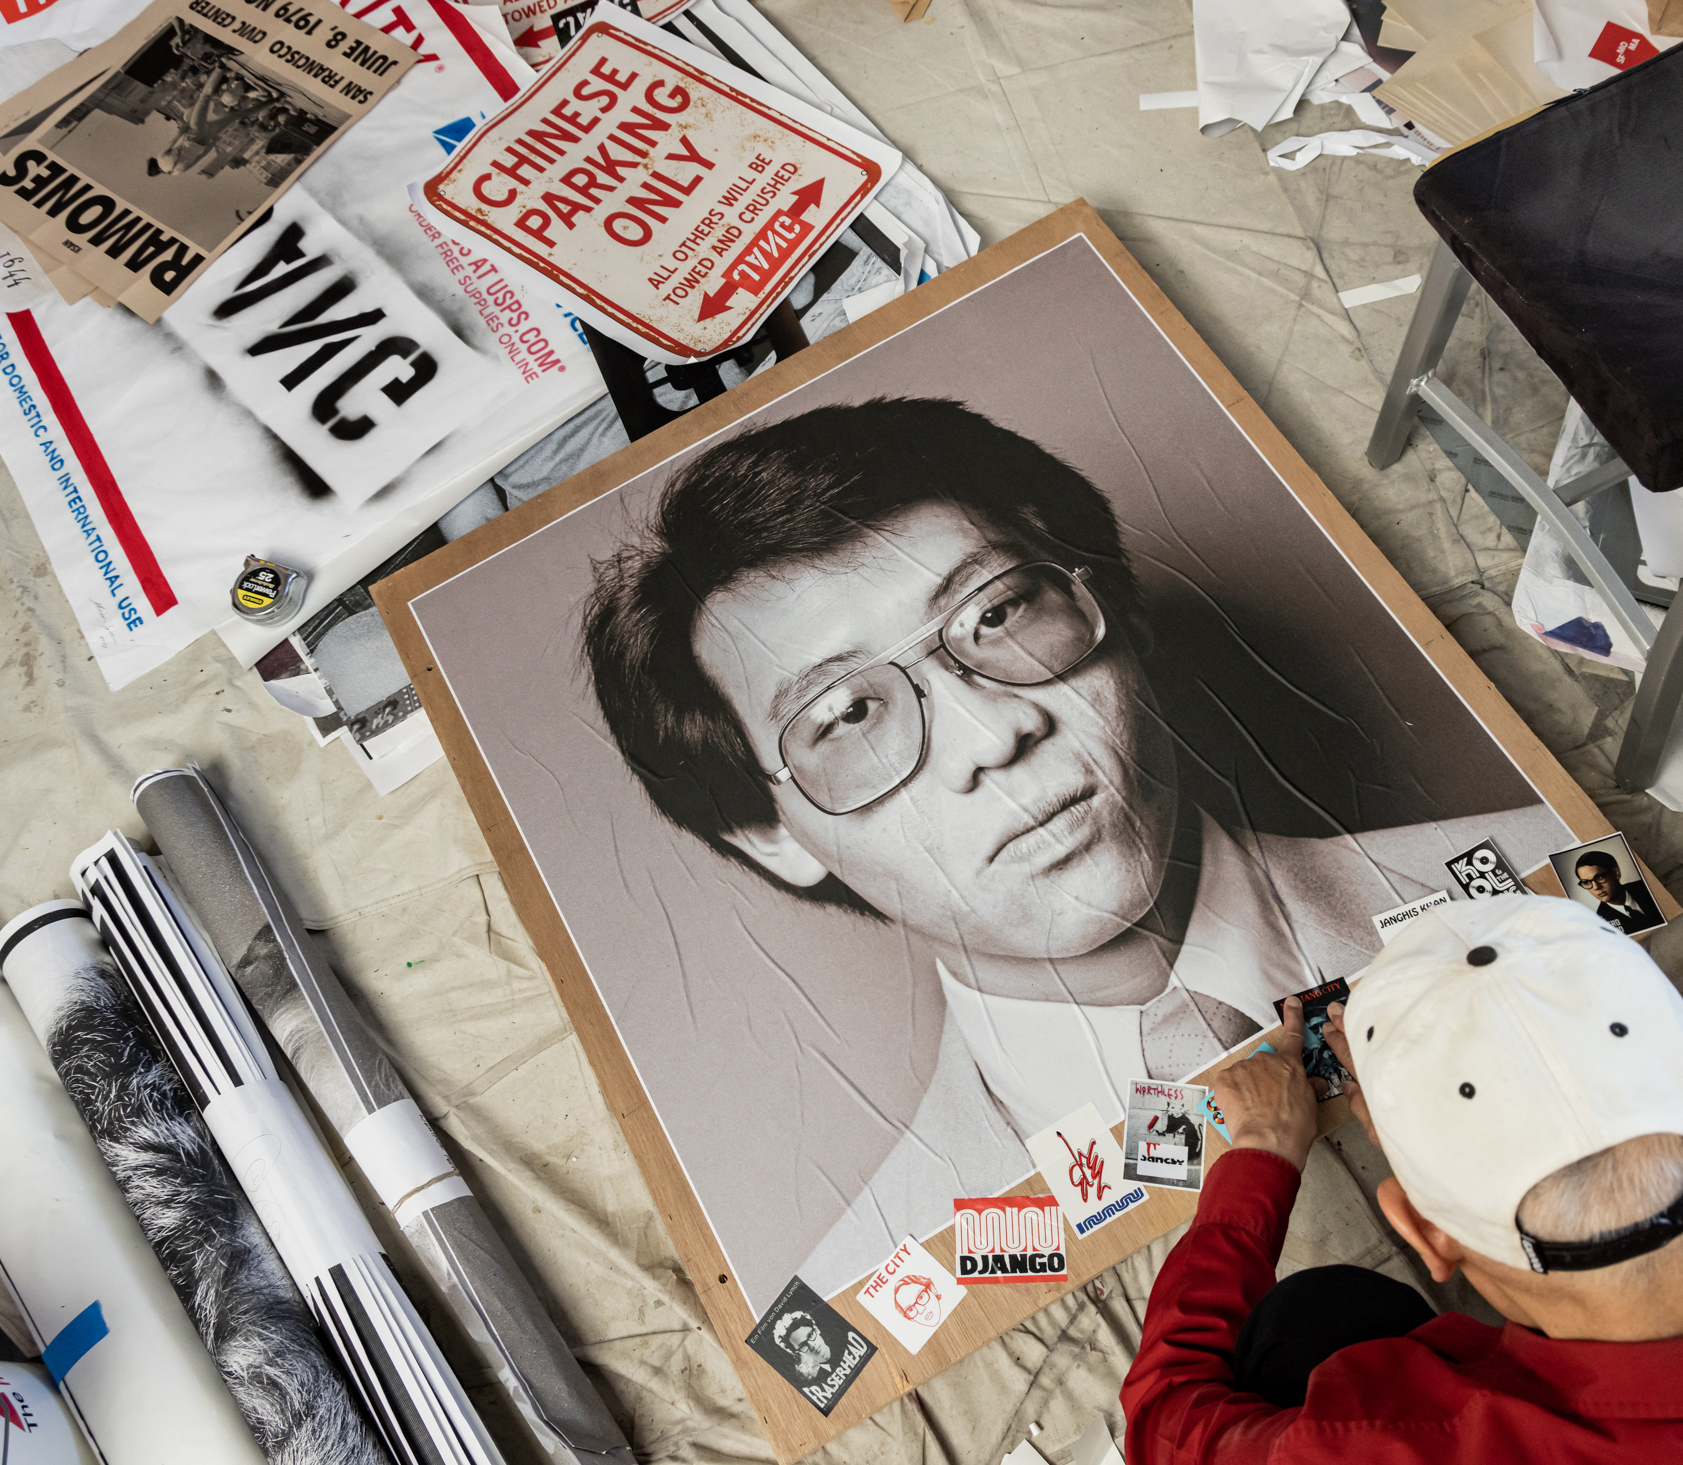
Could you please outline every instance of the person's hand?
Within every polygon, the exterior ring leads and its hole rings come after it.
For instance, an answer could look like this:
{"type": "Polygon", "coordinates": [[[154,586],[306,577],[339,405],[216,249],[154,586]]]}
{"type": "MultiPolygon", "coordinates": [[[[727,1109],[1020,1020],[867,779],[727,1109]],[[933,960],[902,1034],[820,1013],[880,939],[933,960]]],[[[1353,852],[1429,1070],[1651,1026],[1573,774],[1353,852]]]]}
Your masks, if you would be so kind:
{"type": "Polygon", "coordinates": [[[1358,1081],[1349,1039],[1344,1027],[1345,1007],[1340,1003],[1332,1003],[1327,1008],[1328,1020],[1323,1030],[1323,1040],[1336,1056],[1350,1078],[1342,1087],[1342,1094],[1349,1098],[1353,1115],[1361,1122],[1370,1142],[1377,1148],[1381,1148],[1365,1096],[1358,1081]]]}
{"type": "Polygon", "coordinates": [[[1216,1103],[1225,1114],[1233,1148],[1256,1148],[1279,1155],[1302,1171],[1317,1132],[1316,1093],[1305,1072],[1302,1057],[1304,1025],[1301,1001],[1291,996],[1284,1005],[1284,1033],[1276,1053],[1259,1052],[1219,1073],[1214,1084],[1216,1103]]]}

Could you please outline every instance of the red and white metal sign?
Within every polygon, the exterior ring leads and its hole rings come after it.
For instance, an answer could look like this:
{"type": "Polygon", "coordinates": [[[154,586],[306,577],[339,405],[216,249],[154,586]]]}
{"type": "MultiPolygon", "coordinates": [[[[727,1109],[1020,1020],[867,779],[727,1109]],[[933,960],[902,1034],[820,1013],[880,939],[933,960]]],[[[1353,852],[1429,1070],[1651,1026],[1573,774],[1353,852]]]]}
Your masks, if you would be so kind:
{"type": "Polygon", "coordinates": [[[473,134],[423,190],[437,211],[556,281],[580,301],[580,315],[609,334],[660,359],[674,362],[709,356],[742,343],[901,163],[897,151],[628,14],[606,7],[527,91],[473,134]]]}

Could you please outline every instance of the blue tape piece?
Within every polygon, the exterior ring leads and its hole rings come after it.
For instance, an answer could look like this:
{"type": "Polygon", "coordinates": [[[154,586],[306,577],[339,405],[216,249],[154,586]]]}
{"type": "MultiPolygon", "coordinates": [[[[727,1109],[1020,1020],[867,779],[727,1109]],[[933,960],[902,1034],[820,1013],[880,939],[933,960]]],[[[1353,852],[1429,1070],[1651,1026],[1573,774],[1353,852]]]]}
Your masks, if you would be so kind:
{"type": "Polygon", "coordinates": [[[56,1384],[61,1384],[68,1373],[92,1348],[109,1334],[109,1328],[103,1316],[100,1304],[97,1299],[62,1328],[43,1351],[42,1361],[56,1384]]]}

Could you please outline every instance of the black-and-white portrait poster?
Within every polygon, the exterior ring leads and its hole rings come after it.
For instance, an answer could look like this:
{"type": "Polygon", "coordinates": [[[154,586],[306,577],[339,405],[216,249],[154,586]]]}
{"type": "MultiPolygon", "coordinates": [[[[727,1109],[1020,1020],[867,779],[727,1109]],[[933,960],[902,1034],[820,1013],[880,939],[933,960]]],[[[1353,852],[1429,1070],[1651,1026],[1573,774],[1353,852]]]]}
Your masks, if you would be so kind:
{"type": "Polygon", "coordinates": [[[951,1222],[953,1197],[997,1194],[1035,1169],[1022,1141],[1090,1101],[1107,1124],[1121,1121],[1131,1079],[1182,1080],[1274,1022],[1274,999],[1359,971],[1380,948],[1372,916],[1441,889],[1445,860],[1490,836],[1523,873],[1573,836],[1086,238],[1078,234],[412,599],[413,614],[754,1313],[796,1272],[825,1297],[872,1271],[907,1234],[922,1238],[951,1222]]]}

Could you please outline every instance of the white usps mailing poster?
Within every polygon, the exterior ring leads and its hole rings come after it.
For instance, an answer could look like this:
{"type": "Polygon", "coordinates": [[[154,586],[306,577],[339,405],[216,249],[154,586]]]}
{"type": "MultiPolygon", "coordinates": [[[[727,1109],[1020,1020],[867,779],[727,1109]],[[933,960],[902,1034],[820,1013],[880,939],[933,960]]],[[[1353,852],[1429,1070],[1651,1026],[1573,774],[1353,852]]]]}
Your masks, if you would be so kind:
{"type": "Polygon", "coordinates": [[[456,428],[471,420],[520,380],[511,365],[473,351],[368,248],[302,191],[293,190],[276,202],[270,222],[249,232],[202,276],[169,313],[169,325],[222,379],[232,394],[348,503],[361,504],[456,428]]]}
{"type": "Polygon", "coordinates": [[[1450,899],[1447,891],[1441,890],[1415,901],[1375,915],[1372,920],[1382,945],[1389,945],[1403,927],[1426,911],[1449,903],[1450,899]]]}
{"type": "Polygon", "coordinates": [[[916,1240],[908,1236],[857,1294],[857,1300],[877,1319],[902,1346],[915,1356],[965,1298],[966,1291],[946,1269],[916,1240]]]}
{"type": "Polygon", "coordinates": [[[1086,1235],[1146,1199],[1143,1187],[1123,1185],[1124,1154],[1091,1102],[1026,1141],[1026,1146],[1044,1179],[1059,1202],[1067,1222],[1078,1237],[1086,1235]]]}

